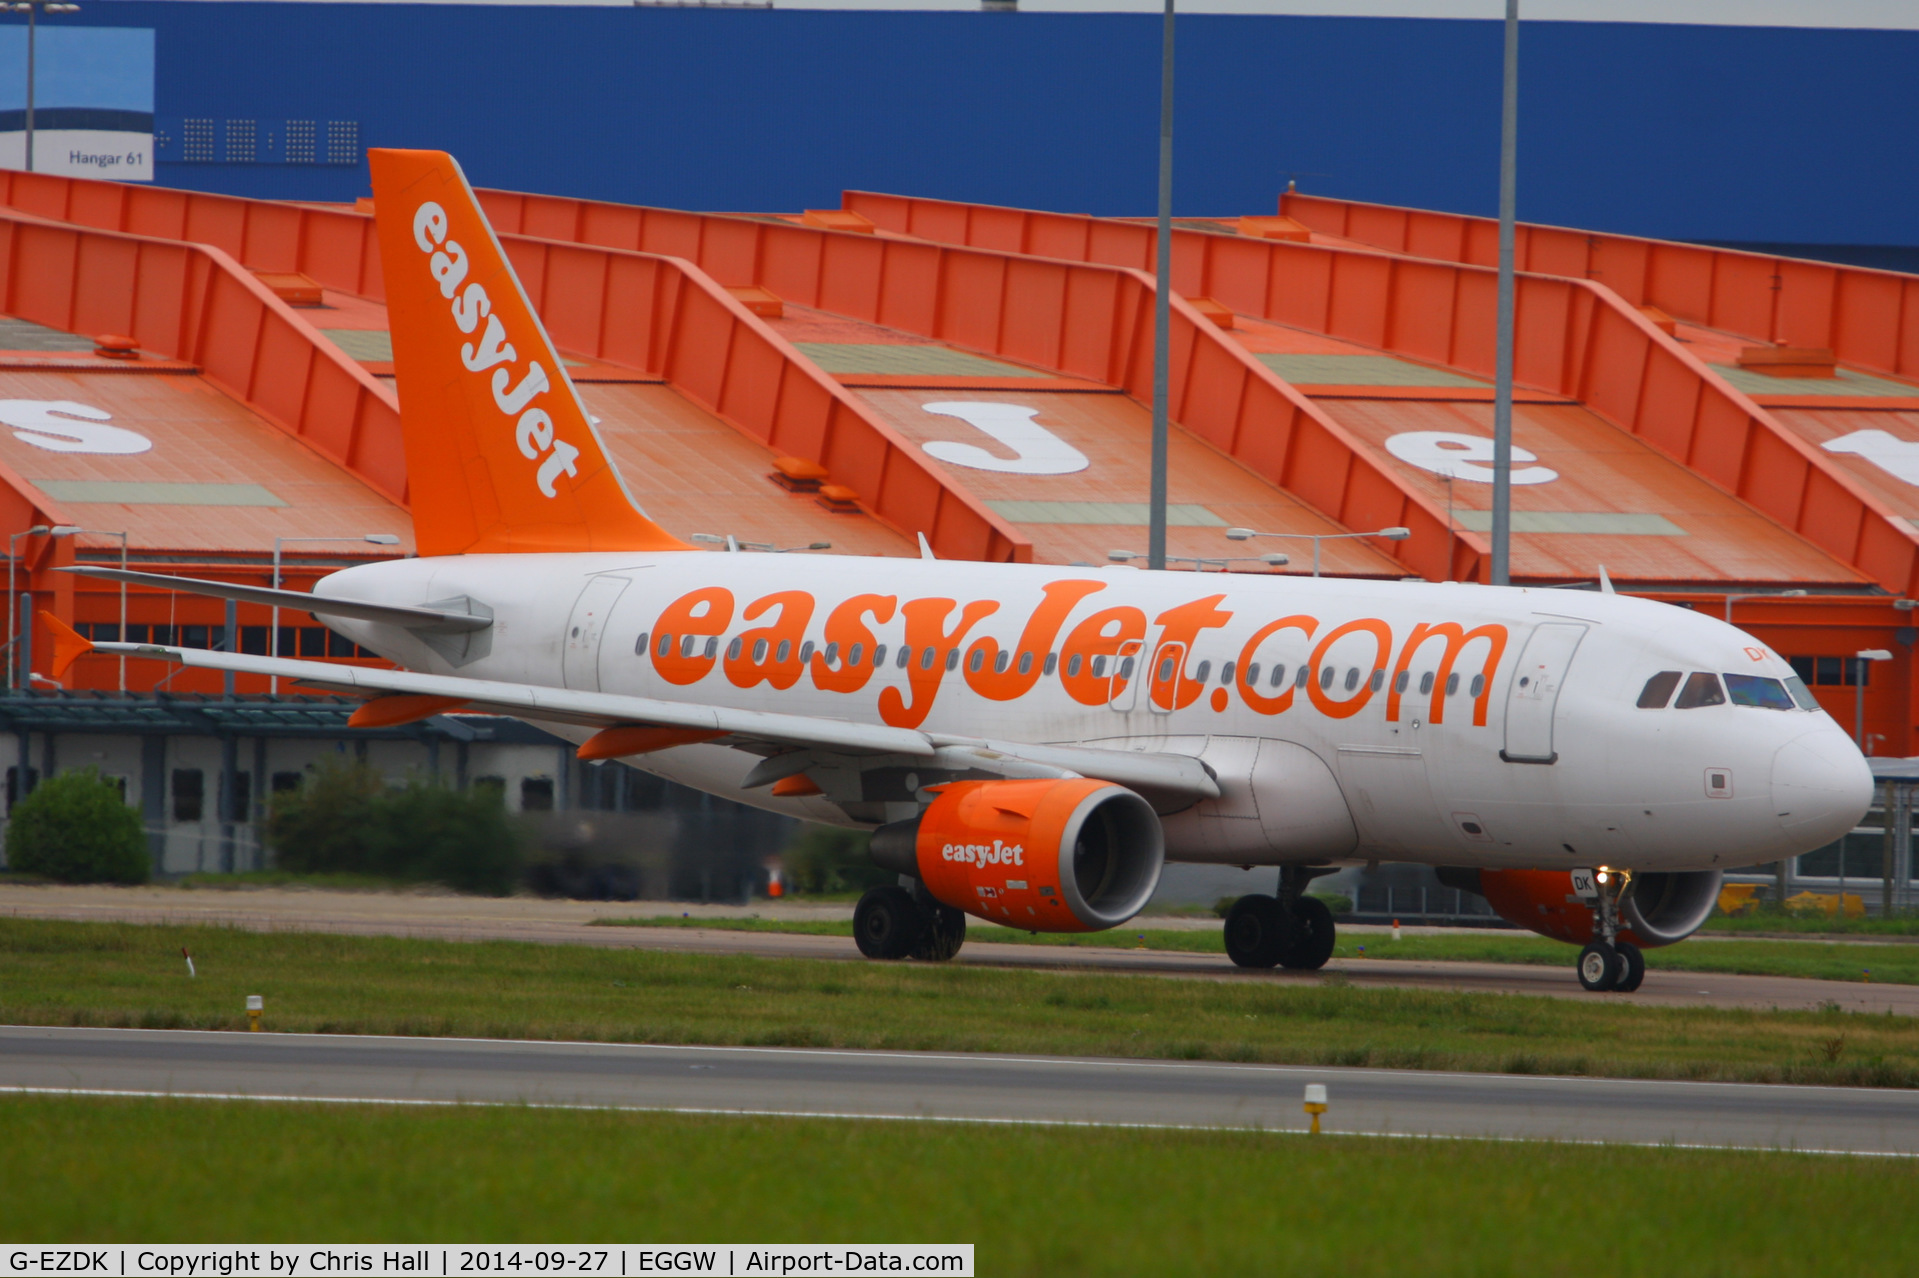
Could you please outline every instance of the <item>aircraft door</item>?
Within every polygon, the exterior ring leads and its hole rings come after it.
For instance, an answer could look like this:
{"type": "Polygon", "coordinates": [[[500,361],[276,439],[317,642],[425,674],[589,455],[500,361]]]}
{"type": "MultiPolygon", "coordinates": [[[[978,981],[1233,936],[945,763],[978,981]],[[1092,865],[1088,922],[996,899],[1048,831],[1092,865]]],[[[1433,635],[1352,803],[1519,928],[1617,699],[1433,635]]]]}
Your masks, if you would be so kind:
{"type": "Polygon", "coordinates": [[[1114,663],[1109,695],[1109,708],[1118,712],[1130,712],[1137,704],[1138,687],[1137,668],[1144,645],[1141,640],[1127,640],[1110,660],[1114,663]]]}
{"type": "Polygon", "coordinates": [[[1185,666],[1189,655],[1185,642],[1173,641],[1160,644],[1154,653],[1150,676],[1149,708],[1156,713],[1170,713],[1179,703],[1178,696],[1182,683],[1186,681],[1185,666]]]}
{"type": "Polygon", "coordinates": [[[1556,761],[1553,734],[1553,722],[1557,699],[1571,661],[1588,628],[1581,624],[1551,622],[1538,625],[1529,637],[1512,676],[1505,715],[1505,745],[1500,758],[1510,762],[1551,764],[1556,761]]]}
{"type": "Polygon", "coordinates": [[[571,690],[600,691],[599,654],[606,625],[618,600],[629,583],[626,577],[598,575],[590,579],[575,603],[567,624],[563,656],[563,684],[571,690]]]}

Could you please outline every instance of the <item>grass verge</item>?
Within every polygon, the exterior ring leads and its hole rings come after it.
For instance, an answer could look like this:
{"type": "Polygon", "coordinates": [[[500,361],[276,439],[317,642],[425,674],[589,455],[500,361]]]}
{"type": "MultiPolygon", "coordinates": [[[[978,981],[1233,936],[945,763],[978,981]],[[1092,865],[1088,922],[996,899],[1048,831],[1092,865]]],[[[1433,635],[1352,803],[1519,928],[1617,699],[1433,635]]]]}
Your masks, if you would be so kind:
{"type": "MultiPolygon", "coordinates": [[[[1863,946],[1841,942],[1757,939],[1678,945],[1645,951],[1649,969],[1793,977],[1858,982],[1868,979],[1881,983],[1919,984],[1919,945],[1863,946]]],[[[1334,959],[1386,958],[1427,961],[1466,961],[1571,967],[1577,952],[1571,946],[1531,934],[1438,936],[1409,934],[1398,941],[1376,934],[1347,934],[1335,945],[1334,959]]],[[[1134,924],[1104,932],[1080,934],[1032,933],[972,924],[970,940],[1034,945],[1133,948],[1224,954],[1221,930],[1155,929],[1134,924]]],[[[600,925],[662,927],[851,936],[851,922],[827,920],[778,920],[746,917],[696,918],[650,916],[596,919],[600,925]]]]}
{"type": "Polygon", "coordinates": [[[1028,1053],[1905,1087],[1919,1086],[1919,1018],[1826,1011],[1789,1012],[1655,1007],[1602,998],[1584,1000],[1261,980],[1223,981],[922,965],[680,954],[508,942],[464,942],[193,927],[0,919],[0,1020],[8,1023],[222,1029],[243,1029],[245,996],[264,996],[267,1028],[287,1031],[1028,1053]],[[180,947],[192,949],[200,975],[189,979],[180,947]]]}
{"type": "Polygon", "coordinates": [[[1575,1146],[1297,1136],[1243,1132],[1152,1132],[731,1118],[491,1108],[433,1109],[40,1098],[0,1098],[10,1153],[0,1164],[0,1236],[38,1242],[608,1242],[974,1242],[979,1273],[1014,1275],[1304,1273],[1352,1276],[1575,1273],[1895,1274],[1909,1272],[1919,1171],[1911,1162],[1752,1152],[1633,1149],[1610,1154],[1575,1146]],[[1599,1159],[1632,1183],[1632,1205],[1592,1227],[1590,1181],[1599,1159]],[[1845,1220],[1842,1230],[1808,1227],[1817,1220],[1845,1220]],[[1390,1204],[1392,1228],[1381,1230],[1381,1203],[1390,1204]]]}

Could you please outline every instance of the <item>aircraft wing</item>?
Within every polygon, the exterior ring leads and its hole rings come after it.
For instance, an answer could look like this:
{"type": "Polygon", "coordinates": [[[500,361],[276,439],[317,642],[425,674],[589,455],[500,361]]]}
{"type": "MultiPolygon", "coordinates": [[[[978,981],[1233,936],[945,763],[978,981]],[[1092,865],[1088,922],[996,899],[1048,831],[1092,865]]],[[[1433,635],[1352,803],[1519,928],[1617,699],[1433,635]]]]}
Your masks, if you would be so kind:
{"type": "MultiPolygon", "coordinates": [[[[1186,756],[983,740],[845,720],[667,701],[619,694],[167,646],[101,642],[89,644],[92,651],[162,660],[190,667],[278,677],[351,695],[429,699],[439,711],[462,708],[601,729],[636,727],[678,729],[711,736],[691,737],[747,747],[771,745],[793,757],[794,766],[813,751],[847,755],[904,755],[927,758],[958,752],[967,767],[1032,775],[1081,775],[1194,800],[1219,796],[1218,784],[1199,760],[1186,756]]],[[[803,769],[779,764],[785,756],[775,753],[760,780],[749,777],[748,788],[803,769]]]]}

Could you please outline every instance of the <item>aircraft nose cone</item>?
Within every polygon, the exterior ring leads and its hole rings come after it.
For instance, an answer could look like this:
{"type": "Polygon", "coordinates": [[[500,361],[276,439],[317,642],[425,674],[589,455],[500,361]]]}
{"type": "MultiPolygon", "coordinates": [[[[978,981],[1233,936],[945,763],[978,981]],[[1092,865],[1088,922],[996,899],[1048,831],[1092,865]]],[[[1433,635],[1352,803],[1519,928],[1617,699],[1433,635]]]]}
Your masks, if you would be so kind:
{"type": "Polygon", "coordinates": [[[1875,784],[1868,764],[1852,741],[1837,727],[1826,727],[1806,734],[1784,744],[1774,755],[1771,786],[1775,808],[1782,826],[1808,850],[1834,841],[1856,826],[1870,806],[1875,784]]]}

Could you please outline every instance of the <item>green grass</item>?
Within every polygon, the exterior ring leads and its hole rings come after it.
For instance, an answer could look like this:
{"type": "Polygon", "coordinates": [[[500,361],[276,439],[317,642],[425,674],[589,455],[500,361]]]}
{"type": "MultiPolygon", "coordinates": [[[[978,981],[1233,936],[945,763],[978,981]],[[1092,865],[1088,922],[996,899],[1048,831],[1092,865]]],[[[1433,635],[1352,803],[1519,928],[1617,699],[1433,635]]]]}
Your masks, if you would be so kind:
{"type": "Polygon", "coordinates": [[[422,1109],[28,1097],[0,1099],[9,1152],[0,1163],[0,1236],[30,1242],[823,1242],[974,1243],[978,1273],[996,1275],[1475,1275],[1736,1273],[1745,1277],[1908,1274],[1918,1236],[1919,1167],[1908,1161],[1772,1153],[1325,1137],[1262,1133],[1009,1128],[982,1125],[731,1118],[493,1108],[422,1109]],[[1595,1216],[1592,1180],[1599,1169],[1622,1194],[1595,1216]]]}
{"type": "Polygon", "coordinates": [[[1742,911],[1729,915],[1715,911],[1701,930],[1711,933],[1853,935],[1871,938],[1919,937],[1919,912],[1901,912],[1888,917],[1874,916],[1841,919],[1819,912],[1764,909],[1742,911]]]}
{"type": "Polygon", "coordinates": [[[272,1030],[682,1043],[1011,1052],[1774,1082],[1919,1086],[1919,1019],[1828,1010],[1783,1012],[1641,1005],[1618,998],[1567,999],[1260,980],[1193,980],[1114,974],[663,953],[623,949],[0,918],[0,1022],[37,1024],[240,1029],[247,994],[265,996],[267,1028],[272,1030]],[[189,980],[179,953],[184,944],[194,952],[200,976],[189,980]]]}
{"type": "MultiPolygon", "coordinates": [[[[1919,984],[1919,945],[1860,946],[1835,941],[1758,940],[1687,943],[1645,951],[1649,969],[1760,975],[1860,982],[1868,979],[1880,983],[1919,984]]],[[[1526,933],[1506,935],[1406,935],[1396,942],[1384,933],[1346,933],[1335,946],[1335,959],[1384,958],[1429,961],[1464,961],[1571,967],[1577,952],[1569,945],[1526,933]]],[[[1141,927],[1137,923],[1108,931],[1082,934],[1028,933],[1005,928],[973,925],[968,935],[971,940],[1035,945],[1154,949],[1224,955],[1221,929],[1188,930],[1141,927]]],[[[656,916],[595,920],[602,925],[717,929],[852,937],[850,922],[737,917],[705,918],[656,916]]]]}

